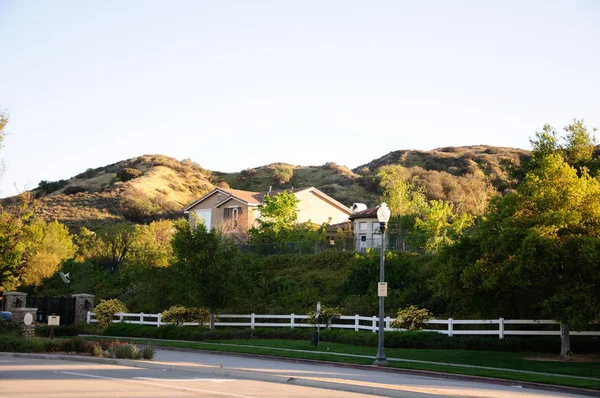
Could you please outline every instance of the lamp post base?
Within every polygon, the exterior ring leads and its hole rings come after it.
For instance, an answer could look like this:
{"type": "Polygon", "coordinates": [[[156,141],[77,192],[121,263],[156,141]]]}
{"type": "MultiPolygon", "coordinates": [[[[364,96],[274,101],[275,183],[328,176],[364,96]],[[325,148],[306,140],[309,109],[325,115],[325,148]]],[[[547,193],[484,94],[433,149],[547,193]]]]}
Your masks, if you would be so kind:
{"type": "Polygon", "coordinates": [[[373,365],[380,366],[390,365],[388,364],[390,363],[386,360],[388,359],[384,357],[385,358],[376,358],[376,359],[373,363],[373,365]]]}
{"type": "Polygon", "coordinates": [[[373,364],[373,365],[380,366],[389,365],[389,363],[385,354],[385,353],[382,348],[379,348],[378,351],[376,358],[373,364]]]}

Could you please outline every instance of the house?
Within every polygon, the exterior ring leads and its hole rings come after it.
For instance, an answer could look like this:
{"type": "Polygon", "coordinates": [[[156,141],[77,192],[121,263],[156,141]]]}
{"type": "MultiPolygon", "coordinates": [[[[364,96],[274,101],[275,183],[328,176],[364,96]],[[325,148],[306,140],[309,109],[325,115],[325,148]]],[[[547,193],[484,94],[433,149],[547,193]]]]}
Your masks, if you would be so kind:
{"type": "MultiPolygon", "coordinates": [[[[244,232],[255,226],[256,220],[261,216],[258,208],[266,195],[276,195],[282,191],[253,192],[226,188],[215,188],[215,189],[192,203],[184,209],[184,213],[188,214],[190,225],[194,226],[198,221],[202,221],[208,229],[215,227],[222,228],[225,232],[232,231],[244,232]]],[[[310,221],[317,224],[329,222],[336,223],[346,221],[351,213],[349,208],[314,187],[287,190],[295,195],[299,201],[297,208],[298,223],[310,221]]]]}
{"type": "MultiPolygon", "coordinates": [[[[348,217],[352,231],[354,244],[353,250],[359,252],[364,252],[368,249],[377,249],[381,247],[381,234],[380,223],[377,217],[377,211],[380,206],[369,208],[364,204],[356,203],[351,206],[352,214],[348,217]]],[[[406,243],[403,237],[402,231],[399,224],[393,222],[387,224],[386,237],[386,250],[392,250],[403,251],[407,249],[406,243]]]]}
{"type": "Polygon", "coordinates": [[[353,213],[348,217],[352,224],[352,229],[354,236],[354,251],[364,251],[369,248],[377,248],[381,246],[381,237],[380,224],[377,217],[377,213],[378,207],[368,208],[363,204],[357,203],[352,206],[353,213]]]}

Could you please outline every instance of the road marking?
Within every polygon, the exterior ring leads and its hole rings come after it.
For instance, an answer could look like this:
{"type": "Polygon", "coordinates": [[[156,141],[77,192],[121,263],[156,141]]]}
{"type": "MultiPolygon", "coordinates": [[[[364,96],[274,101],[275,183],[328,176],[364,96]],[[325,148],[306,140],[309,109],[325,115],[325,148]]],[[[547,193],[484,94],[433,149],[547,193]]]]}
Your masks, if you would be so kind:
{"type": "Polygon", "coordinates": [[[185,391],[191,391],[214,394],[221,395],[229,397],[242,398],[256,398],[251,396],[228,393],[220,392],[216,391],[193,388],[182,387],[174,385],[163,384],[146,382],[144,381],[102,376],[80,373],[63,371],[62,374],[66,374],[84,377],[118,381],[131,383],[148,385],[152,386],[169,388],[173,388],[185,391]]]}
{"type": "Polygon", "coordinates": [[[163,379],[159,378],[141,377],[134,377],[134,379],[147,380],[163,381],[168,382],[187,382],[202,381],[206,382],[219,383],[229,382],[236,381],[233,379],[220,379],[200,378],[178,379],[163,379]]]}

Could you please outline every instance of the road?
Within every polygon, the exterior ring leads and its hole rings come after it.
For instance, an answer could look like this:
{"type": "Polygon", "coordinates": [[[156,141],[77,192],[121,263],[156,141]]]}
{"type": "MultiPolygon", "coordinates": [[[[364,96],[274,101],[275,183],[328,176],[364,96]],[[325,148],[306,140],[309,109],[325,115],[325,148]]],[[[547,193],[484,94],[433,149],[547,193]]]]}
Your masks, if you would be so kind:
{"type": "Polygon", "coordinates": [[[224,398],[285,397],[307,397],[312,396],[338,398],[356,398],[365,396],[361,394],[266,382],[218,377],[211,375],[181,371],[165,371],[158,369],[147,369],[113,365],[56,360],[0,357],[0,397],[21,398],[35,397],[40,398],[135,398],[190,397],[194,396],[224,398]]]}
{"type": "Polygon", "coordinates": [[[160,349],[157,353],[154,361],[131,361],[114,365],[103,363],[86,363],[69,360],[41,359],[0,356],[0,397],[25,397],[60,398],[83,397],[187,397],[192,396],[215,397],[358,397],[376,393],[380,395],[408,398],[474,397],[481,398],[555,398],[577,397],[578,395],[524,388],[515,383],[508,385],[419,376],[408,374],[335,366],[197,352],[186,352],[160,349]]]}

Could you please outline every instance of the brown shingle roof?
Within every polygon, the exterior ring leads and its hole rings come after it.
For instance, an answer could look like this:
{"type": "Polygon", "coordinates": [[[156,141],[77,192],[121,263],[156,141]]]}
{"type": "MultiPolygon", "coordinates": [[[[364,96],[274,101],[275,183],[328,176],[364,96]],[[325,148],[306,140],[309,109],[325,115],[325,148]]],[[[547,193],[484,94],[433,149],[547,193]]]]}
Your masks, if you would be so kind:
{"type": "Polygon", "coordinates": [[[379,205],[378,207],[368,208],[368,209],[353,213],[349,216],[349,219],[352,220],[358,218],[377,218],[377,210],[379,209],[379,205]]]}

